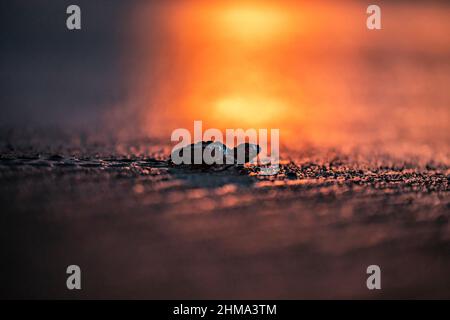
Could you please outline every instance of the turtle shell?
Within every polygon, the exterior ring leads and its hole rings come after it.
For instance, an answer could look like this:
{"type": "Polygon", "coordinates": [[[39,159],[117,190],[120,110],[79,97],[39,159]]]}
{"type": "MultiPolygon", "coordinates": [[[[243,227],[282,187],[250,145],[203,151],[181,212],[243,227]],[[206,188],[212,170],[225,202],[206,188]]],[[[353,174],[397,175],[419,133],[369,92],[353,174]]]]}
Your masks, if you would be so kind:
{"type": "Polygon", "coordinates": [[[196,166],[194,165],[206,166],[210,166],[218,164],[226,164],[226,156],[229,152],[227,146],[220,142],[214,141],[202,141],[197,143],[189,145],[179,149],[174,150],[171,155],[170,162],[174,163],[172,159],[176,155],[182,159],[186,152],[190,152],[190,163],[183,163],[181,164],[196,166]],[[205,150],[207,150],[206,154],[212,157],[211,161],[205,161],[205,150]],[[201,155],[201,162],[197,161],[196,164],[195,154],[201,155]],[[212,161],[219,158],[222,158],[222,163],[217,163],[212,161]]]}

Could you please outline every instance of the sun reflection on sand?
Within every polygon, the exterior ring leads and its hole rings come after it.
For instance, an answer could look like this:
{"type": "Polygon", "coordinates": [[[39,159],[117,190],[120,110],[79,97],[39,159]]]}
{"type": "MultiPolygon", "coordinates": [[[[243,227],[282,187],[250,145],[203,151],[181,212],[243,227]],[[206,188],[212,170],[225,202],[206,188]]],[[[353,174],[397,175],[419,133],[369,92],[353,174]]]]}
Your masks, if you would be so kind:
{"type": "Polygon", "coordinates": [[[270,121],[282,114],[284,107],[283,103],[260,96],[254,98],[252,97],[249,98],[240,96],[228,97],[217,101],[215,105],[215,113],[220,120],[224,122],[228,122],[230,125],[235,124],[245,125],[250,127],[252,126],[270,123],[270,121]]]}
{"type": "Polygon", "coordinates": [[[383,31],[370,33],[365,27],[365,7],[355,1],[301,3],[289,1],[219,1],[215,2],[183,1],[166,4],[154,4],[138,7],[132,17],[133,29],[130,45],[130,65],[133,115],[149,136],[169,139],[171,131],[177,128],[192,128],[193,120],[202,120],[205,128],[280,128],[281,140],[293,147],[306,140],[323,145],[342,147],[372,143],[387,150],[389,142],[396,146],[403,142],[414,145],[427,144],[449,139],[448,126],[450,96],[445,88],[449,80],[449,65],[444,53],[450,51],[450,43],[445,33],[450,11],[449,6],[427,8],[427,16],[415,19],[424,10],[421,4],[405,6],[398,4],[389,4],[390,15],[383,15],[383,31]],[[423,31],[425,25],[433,36],[427,36],[423,31]]]}

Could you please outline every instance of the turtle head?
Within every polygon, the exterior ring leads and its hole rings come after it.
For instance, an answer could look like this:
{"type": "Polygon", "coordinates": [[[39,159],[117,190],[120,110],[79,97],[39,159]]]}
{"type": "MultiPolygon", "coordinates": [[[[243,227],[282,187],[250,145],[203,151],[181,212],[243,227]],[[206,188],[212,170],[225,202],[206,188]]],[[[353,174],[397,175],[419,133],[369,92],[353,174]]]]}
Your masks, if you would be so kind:
{"type": "Polygon", "coordinates": [[[235,163],[238,164],[243,164],[251,161],[255,158],[256,158],[259,153],[261,150],[260,146],[256,144],[247,143],[243,143],[234,148],[234,155],[235,163]]]}

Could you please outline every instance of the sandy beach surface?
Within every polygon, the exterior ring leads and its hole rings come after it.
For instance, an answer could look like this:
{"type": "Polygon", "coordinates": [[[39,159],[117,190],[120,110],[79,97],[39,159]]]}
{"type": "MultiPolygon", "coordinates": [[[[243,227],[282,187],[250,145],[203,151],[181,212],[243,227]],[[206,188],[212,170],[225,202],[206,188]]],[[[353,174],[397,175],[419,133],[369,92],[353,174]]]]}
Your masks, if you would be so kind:
{"type": "Polygon", "coordinates": [[[450,230],[449,163],[445,161],[423,161],[419,158],[400,160],[381,152],[367,156],[357,150],[350,152],[310,147],[283,155],[280,174],[272,177],[257,176],[252,168],[214,172],[173,168],[167,165],[168,147],[151,140],[140,139],[122,144],[108,140],[90,141],[88,136],[71,136],[49,131],[45,134],[22,134],[6,129],[2,131],[0,170],[2,296],[20,298],[160,298],[182,299],[213,298],[239,299],[244,298],[272,299],[325,298],[450,298],[450,230]],[[382,291],[369,291],[366,287],[366,267],[373,264],[380,265],[382,272],[382,291]],[[66,290],[66,267],[72,264],[80,265],[82,272],[82,291],[66,290]]]}

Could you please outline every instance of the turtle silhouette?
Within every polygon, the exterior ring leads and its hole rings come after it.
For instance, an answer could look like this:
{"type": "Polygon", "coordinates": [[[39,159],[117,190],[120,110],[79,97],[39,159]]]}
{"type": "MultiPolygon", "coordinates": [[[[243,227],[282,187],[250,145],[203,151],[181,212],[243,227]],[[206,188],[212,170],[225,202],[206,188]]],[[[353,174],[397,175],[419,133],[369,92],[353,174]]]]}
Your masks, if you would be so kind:
{"type": "Polygon", "coordinates": [[[201,141],[172,151],[169,161],[170,164],[175,166],[180,165],[195,168],[213,168],[218,170],[228,168],[237,165],[243,165],[255,159],[259,153],[261,149],[259,145],[248,143],[243,143],[234,148],[230,148],[218,141],[201,141]]]}

